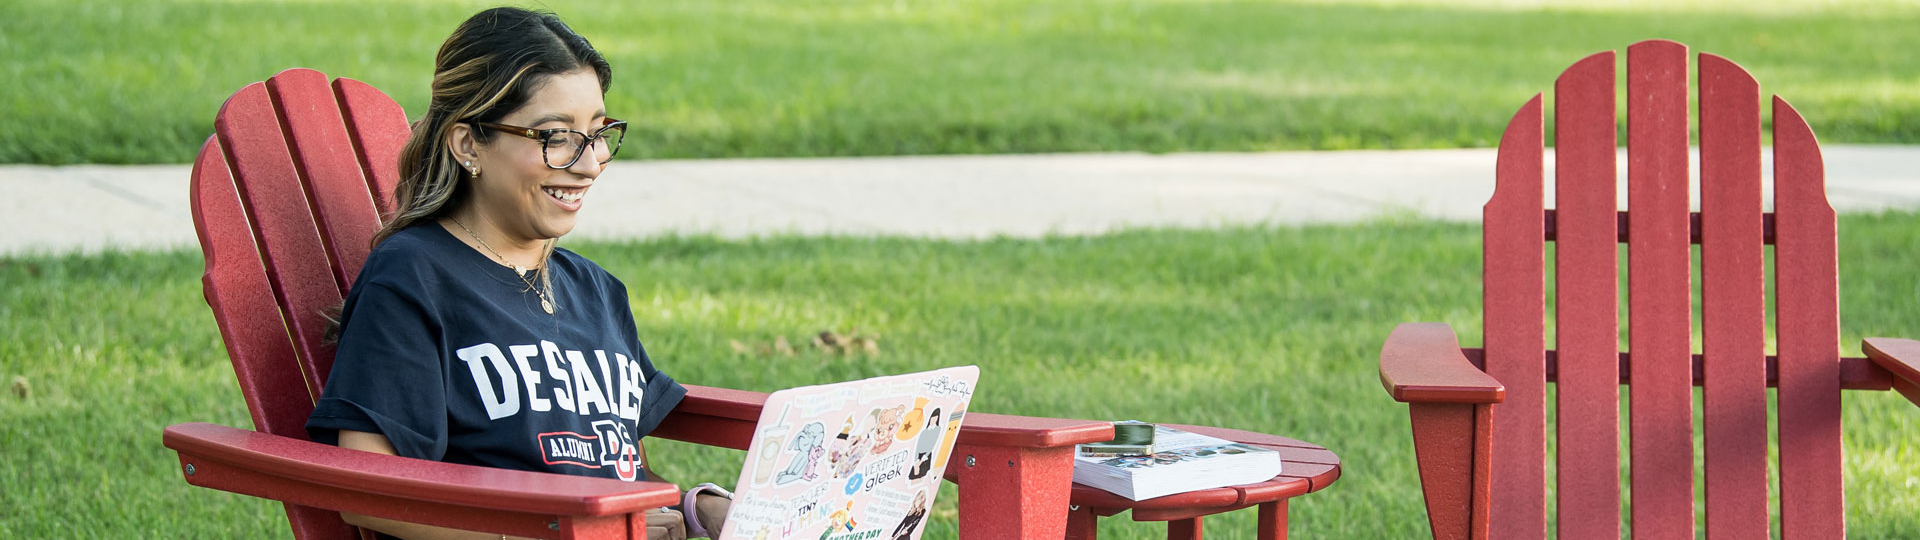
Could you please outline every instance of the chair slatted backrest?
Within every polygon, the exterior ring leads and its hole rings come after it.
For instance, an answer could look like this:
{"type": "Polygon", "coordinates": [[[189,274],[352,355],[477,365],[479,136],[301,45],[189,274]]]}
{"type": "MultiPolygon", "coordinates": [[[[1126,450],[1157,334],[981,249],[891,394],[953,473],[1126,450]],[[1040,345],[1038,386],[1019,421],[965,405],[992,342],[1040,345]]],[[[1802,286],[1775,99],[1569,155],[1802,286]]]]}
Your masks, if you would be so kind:
{"type": "Polygon", "coordinates": [[[1556,382],[1555,504],[1560,538],[1620,538],[1619,383],[1628,382],[1631,531],[1634,538],[1693,538],[1695,525],[1692,387],[1704,386],[1705,527],[1710,538],[1768,537],[1767,392],[1777,362],[1780,503],[1784,538],[1843,538],[1839,395],[1843,383],[1839,344],[1834,212],[1825,199],[1822,161],[1810,127],[1783,99],[1774,98],[1774,213],[1763,211],[1759,85],[1744,69],[1716,55],[1699,54],[1700,213],[1689,213],[1688,50],[1678,42],[1648,41],[1630,46],[1627,60],[1628,212],[1616,211],[1615,53],[1608,50],[1569,67],[1555,85],[1556,197],[1552,211],[1545,208],[1542,97],[1537,95],[1514,116],[1500,144],[1496,190],[1484,213],[1485,370],[1506,385],[1506,401],[1493,408],[1491,502],[1486,520],[1493,538],[1547,537],[1547,382],[1556,382]],[[1775,245],[1777,359],[1766,356],[1765,244],[1775,245]],[[1692,355],[1690,249],[1693,242],[1701,245],[1702,355],[1692,355]],[[1629,355],[1619,351],[1618,242],[1627,242],[1629,355]],[[1554,351],[1545,344],[1545,247],[1554,241],[1554,351]]]}
{"type": "MultiPolygon", "coordinates": [[[[391,195],[397,180],[397,156],[409,133],[404,113],[390,98],[364,83],[342,78],[330,84],[323,73],[296,68],[241,89],[224,104],[215,121],[216,134],[204,144],[193,170],[191,204],[205,259],[204,292],[219,325],[256,430],[306,440],[304,425],[332,364],[333,348],[321,341],[327,322],[323,311],[339,303],[365,258],[382,213],[391,211],[391,195]]],[[[346,538],[354,535],[336,513],[289,505],[288,514],[298,538],[346,538]]]]}

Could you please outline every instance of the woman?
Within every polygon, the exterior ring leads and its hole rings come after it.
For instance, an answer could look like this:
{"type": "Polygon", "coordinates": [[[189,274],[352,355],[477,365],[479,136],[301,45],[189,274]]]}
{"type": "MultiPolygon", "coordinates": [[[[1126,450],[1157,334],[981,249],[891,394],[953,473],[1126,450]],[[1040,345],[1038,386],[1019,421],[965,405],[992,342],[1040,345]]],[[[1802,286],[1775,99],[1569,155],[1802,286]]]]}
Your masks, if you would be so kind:
{"type": "MultiPolygon", "coordinates": [[[[371,452],[483,466],[634,480],[647,479],[637,444],[685,394],[685,389],[653,367],[638,339],[624,284],[584,257],[553,244],[572,229],[589,189],[619,148],[625,123],[607,117],[602,96],[610,84],[610,66],[587,42],[552,14],[497,7],[477,14],[459,26],[438,51],[430,110],[416,123],[401,156],[397,211],[381,231],[342,308],[335,365],[307,426],[314,440],[371,452]]],[[[671,509],[648,514],[650,538],[680,538],[717,529],[728,500],[697,488],[687,502],[701,510],[689,521],[671,509]]],[[[343,513],[348,523],[406,539],[503,537],[343,513]]]]}

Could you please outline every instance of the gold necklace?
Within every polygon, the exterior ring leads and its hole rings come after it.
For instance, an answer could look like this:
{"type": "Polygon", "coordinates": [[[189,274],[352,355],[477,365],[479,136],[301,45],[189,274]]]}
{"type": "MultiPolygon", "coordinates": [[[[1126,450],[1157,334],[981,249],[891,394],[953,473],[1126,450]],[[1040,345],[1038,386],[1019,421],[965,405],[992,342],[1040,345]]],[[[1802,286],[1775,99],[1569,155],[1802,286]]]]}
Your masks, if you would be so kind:
{"type": "Polygon", "coordinates": [[[514,270],[516,276],[527,285],[528,289],[535,293],[540,300],[542,309],[550,315],[554,313],[554,303],[550,300],[551,286],[550,276],[543,270],[541,275],[545,291],[538,287],[525,277],[526,268],[513,263],[495,250],[462,222],[456,218],[448,217],[465,231],[503,264],[514,270]]]}

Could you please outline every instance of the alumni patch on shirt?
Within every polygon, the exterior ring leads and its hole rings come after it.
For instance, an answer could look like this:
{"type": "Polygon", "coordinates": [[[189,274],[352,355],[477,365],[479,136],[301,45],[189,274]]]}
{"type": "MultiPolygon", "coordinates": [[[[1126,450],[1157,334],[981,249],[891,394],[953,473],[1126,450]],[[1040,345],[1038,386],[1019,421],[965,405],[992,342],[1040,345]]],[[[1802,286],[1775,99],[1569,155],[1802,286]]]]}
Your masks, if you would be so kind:
{"type": "Polygon", "coordinates": [[[537,434],[537,440],[545,465],[568,465],[594,469],[611,466],[619,479],[634,480],[637,467],[637,447],[629,442],[625,426],[615,422],[602,420],[594,423],[597,434],[591,435],[564,431],[537,434]]]}
{"type": "Polygon", "coordinates": [[[596,469],[600,468],[600,438],[571,432],[539,433],[538,438],[544,461],[547,465],[573,465],[596,469]]]}

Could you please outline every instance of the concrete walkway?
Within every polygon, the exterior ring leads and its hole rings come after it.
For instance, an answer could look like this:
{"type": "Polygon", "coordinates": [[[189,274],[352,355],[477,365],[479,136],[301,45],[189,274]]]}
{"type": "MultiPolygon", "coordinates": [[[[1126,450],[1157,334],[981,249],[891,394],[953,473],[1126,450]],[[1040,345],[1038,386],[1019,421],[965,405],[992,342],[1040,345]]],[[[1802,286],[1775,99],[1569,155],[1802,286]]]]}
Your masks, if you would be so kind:
{"type": "MultiPolygon", "coordinates": [[[[1226,224],[1344,222],[1394,215],[1475,221],[1493,186],[1494,150],[1464,150],[1147,154],[1089,154],[618,162],[593,186],[575,236],[590,238],[629,238],[672,232],[705,232],[731,237],[773,234],[905,235],[942,238],[1029,237],[1051,234],[1095,234],[1127,227],[1158,226],[1206,227],[1226,224]]],[[[197,245],[187,201],[190,166],[87,166],[3,166],[0,176],[0,255],[99,250],[105,248],[171,248],[197,245]]],[[[1831,145],[1824,148],[1830,201],[1842,212],[1890,208],[1920,209],[1920,147],[1831,145]]]]}

